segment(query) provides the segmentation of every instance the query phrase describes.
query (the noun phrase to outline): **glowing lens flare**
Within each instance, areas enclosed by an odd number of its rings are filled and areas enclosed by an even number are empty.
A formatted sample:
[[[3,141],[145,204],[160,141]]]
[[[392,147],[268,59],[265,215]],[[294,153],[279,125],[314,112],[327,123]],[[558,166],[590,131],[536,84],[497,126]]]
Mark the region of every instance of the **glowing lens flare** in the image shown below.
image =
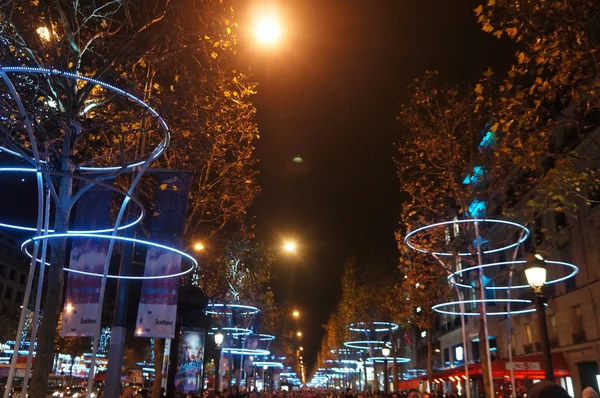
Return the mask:
[[[269,17],[261,20],[257,23],[256,28],[256,35],[259,41],[266,44],[272,44],[276,42],[280,38],[281,34],[281,30],[279,25],[273,17]]]

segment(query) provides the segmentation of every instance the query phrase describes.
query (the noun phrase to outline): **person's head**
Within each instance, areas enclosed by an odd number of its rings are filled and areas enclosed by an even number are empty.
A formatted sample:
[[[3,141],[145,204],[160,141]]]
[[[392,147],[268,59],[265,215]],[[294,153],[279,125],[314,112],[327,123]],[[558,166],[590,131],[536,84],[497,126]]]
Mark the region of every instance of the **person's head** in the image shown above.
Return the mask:
[[[421,398],[421,394],[418,390],[414,389],[410,389],[407,394],[407,398]]]
[[[598,395],[595,390],[591,387],[588,387],[584,389],[582,393],[582,398],[598,398]]]
[[[529,398],[568,398],[570,397],[566,390],[559,385],[550,381],[544,380],[536,384],[535,384],[528,395]]]

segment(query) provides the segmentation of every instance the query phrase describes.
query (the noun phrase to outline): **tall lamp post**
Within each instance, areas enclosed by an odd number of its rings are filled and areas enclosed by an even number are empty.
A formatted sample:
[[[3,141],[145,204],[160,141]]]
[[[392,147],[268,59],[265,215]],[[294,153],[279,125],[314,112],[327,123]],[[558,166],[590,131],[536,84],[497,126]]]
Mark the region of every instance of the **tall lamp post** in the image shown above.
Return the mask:
[[[217,357],[215,367],[215,392],[220,391],[221,384],[220,363],[222,351],[222,344],[224,340],[224,336],[221,330],[217,330],[214,335],[214,340],[216,345],[217,351]]]
[[[546,264],[542,257],[538,254],[528,259],[525,272],[527,280],[534,290],[535,296],[535,306],[538,319],[538,325],[540,333],[541,345],[544,362],[544,367],[545,379],[554,382],[555,380],[549,340],[545,310],[545,297],[542,290],[546,282]]]
[[[384,393],[386,396],[389,392],[389,388],[388,373],[387,359],[390,354],[390,348],[384,346],[381,350],[381,352],[384,358]]]

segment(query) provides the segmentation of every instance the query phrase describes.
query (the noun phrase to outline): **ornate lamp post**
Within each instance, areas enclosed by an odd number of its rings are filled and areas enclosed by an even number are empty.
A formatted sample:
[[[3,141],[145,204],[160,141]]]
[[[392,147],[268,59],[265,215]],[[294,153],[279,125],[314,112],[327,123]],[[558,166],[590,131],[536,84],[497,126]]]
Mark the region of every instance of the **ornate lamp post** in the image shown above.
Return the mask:
[[[381,352],[384,358],[384,394],[388,395],[389,391],[388,372],[387,359],[390,354],[390,348],[389,348],[385,346],[381,349]]]
[[[221,386],[220,363],[222,351],[221,347],[224,340],[224,335],[221,330],[217,330],[214,335],[214,340],[216,345],[217,351],[217,358],[215,366],[215,391],[219,391]]]
[[[543,358],[544,358],[544,365],[545,379],[551,381],[555,381],[547,326],[545,310],[545,299],[542,289],[546,282],[546,264],[542,257],[538,254],[528,259],[525,271],[527,280],[534,290],[535,296],[535,306],[537,314]]]

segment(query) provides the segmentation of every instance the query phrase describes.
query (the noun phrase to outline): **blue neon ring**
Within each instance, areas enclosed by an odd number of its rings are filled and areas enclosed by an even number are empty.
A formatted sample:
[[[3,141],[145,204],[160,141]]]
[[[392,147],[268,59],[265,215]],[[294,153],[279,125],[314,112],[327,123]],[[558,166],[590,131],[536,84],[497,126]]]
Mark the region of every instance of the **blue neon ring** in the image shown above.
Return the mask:
[[[438,304],[432,307],[433,310],[439,313],[451,315],[479,316],[480,316],[480,312],[466,312],[464,313],[452,311],[448,311],[440,309],[446,306],[465,304],[486,303],[496,303],[500,302],[509,303],[507,302],[513,303],[532,304],[531,300],[515,299],[478,299],[474,300],[469,300],[455,301]],[[499,316],[523,314],[535,312],[535,307],[530,309],[513,311],[491,312],[486,312],[486,316]]]
[[[285,366],[281,363],[279,362],[259,361],[255,361],[257,362],[253,362],[254,367],[255,366],[262,367],[275,367],[282,368]]]
[[[389,345],[389,344],[379,340],[362,340],[360,341],[351,341],[345,342],[343,343],[345,347],[364,350],[375,348],[372,346],[384,346]]]
[[[227,348],[222,348],[222,351],[233,355],[245,355],[254,356],[269,355],[271,351],[260,349],[255,349],[237,348],[233,348],[225,347]]]
[[[211,327],[212,334],[217,331],[220,330],[235,337],[240,336],[246,336],[252,334],[252,330],[247,328],[231,327],[222,327],[224,328],[213,327],[212,329]]]
[[[96,234],[78,234],[63,233],[59,234],[53,234],[38,236],[28,239],[21,244],[21,249],[30,259],[32,256],[27,250],[27,245],[33,242],[41,240],[46,240],[58,238],[92,238],[114,240],[145,245],[170,251],[180,255],[191,261],[191,266],[187,269],[183,271],[169,275],[151,276],[124,276],[107,274],[107,278],[117,279],[140,280],[149,280],[162,279],[182,276],[192,271],[198,264],[196,260],[190,255],[180,250],[168,246],[153,242],[127,237]],[[63,267],[63,271],[90,276],[103,277],[103,274],[87,272]],[[45,265],[50,265],[46,261]],[[41,262],[38,258],[36,261]]]
[[[518,260],[516,261],[512,261],[484,264],[459,270],[448,276],[449,281],[457,286],[464,288],[473,288],[473,286],[468,285],[457,282],[454,278],[455,275],[459,275],[462,273],[485,268],[497,266],[501,266],[511,264],[524,264],[527,262],[522,260]],[[573,277],[578,273],[579,269],[576,265],[565,262],[542,260],[548,264],[552,264],[561,265],[572,269],[571,273],[563,277],[548,281],[544,284],[553,284],[564,281]],[[497,287],[493,286],[485,287],[485,289],[494,290],[501,290],[518,289],[531,288],[531,286],[527,284],[528,285],[502,286]]]
[[[254,336],[258,337],[258,340],[261,341],[271,341],[275,340],[276,337],[272,335],[264,334],[258,334],[256,335],[251,335],[253,336],[248,335],[248,337],[252,337]],[[233,336],[236,338],[241,338],[246,336]]]
[[[405,363],[410,362],[410,358],[400,357],[387,357],[380,356],[382,357],[373,357],[367,358],[366,362],[370,364],[375,363],[383,363],[387,358],[387,361],[392,361],[395,359],[397,363]]]
[[[407,234],[404,240],[405,244],[412,249],[423,253],[432,254],[440,256],[453,256],[453,253],[432,251],[420,248],[414,245],[411,240],[414,235],[429,229],[450,224],[467,223],[476,223],[480,222],[485,223],[494,223],[505,224],[519,228],[525,232],[521,238],[516,242],[499,248],[482,251],[482,254],[487,254],[499,252],[513,248],[521,244],[529,237],[530,233],[528,228],[515,222],[503,220],[489,219],[468,219],[466,220],[454,220],[431,224],[415,229]],[[478,254],[476,253],[464,252],[466,253],[458,253],[459,256],[472,256]]]
[[[380,332],[393,331],[398,329],[399,325],[395,323],[391,322],[377,321],[371,322],[362,322],[350,323],[348,326],[348,330],[356,332],[369,332],[373,331],[376,332]],[[374,329],[366,327],[369,325],[372,325],[376,327],[379,326],[386,326],[388,327],[376,328]],[[365,326],[364,328],[360,328],[360,326]]]
[[[95,184],[101,185],[124,196],[126,200],[131,201],[138,206],[140,213],[138,218],[127,224],[119,226],[116,230],[120,231],[135,226],[145,217],[146,212],[145,208],[137,198],[127,192],[122,190],[117,187],[101,182],[95,182]],[[0,167],[0,173],[5,172],[11,172],[36,173],[56,175],[63,175],[55,171],[37,170],[35,168],[13,167]],[[0,228],[5,228],[31,232],[37,232],[37,228],[33,227],[28,227],[4,223],[0,222]],[[115,229],[113,228],[108,229],[76,231],[67,231],[68,234],[77,234],[81,233],[88,234],[95,234],[112,233]],[[92,180],[78,175],[73,175],[69,177],[76,179],[92,182]],[[48,232],[52,233],[55,231],[49,228]]]
[[[213,303],[209,303],[204,311],[206,314],[219,315],[228,315],[232,314],[234,310],[246,310],[245,312],[241,312],[237,315],[252,315],[256,314],[261,311],[256,307],[248,305],[238,304]],[[220,311],[215,309],[216,308],[224,308]],[[227,309],[231,309],[232,311],[227,311]]]
[[[159,123],[165,132],[163,140],[157,146],[151,155],[151,160],[155,160],[164,152],[168,145],[170,140],[170,131],[165,121],[153,108],[137,97],[117,87],[99,80],[74,73],[44,68],[20,67],[0,66],[0,71],[14,73],[26,73],[63,76],[69,78],[77,80],[82,80],[95,85],[98,85],[106,89],[117,93],[126,97],[135,102],[143,108],[147,110],[152,116],[156,117]],[[124,166],[98,167],[77,167],[77,170],[96,172],[116,171],[122,169],[127,169],[139,166],[145,163],[145,160],[138,160]],[[2,151],[23,157],[19,154],[4,147],[0,147]],[[34,160],[30,158],[27,160]]]
[[[345,363],[354,364],[358,364],[358,362],[357,360],[341,359],[334,359],[330,360],[326,360],[323,362],[328,363]]]

